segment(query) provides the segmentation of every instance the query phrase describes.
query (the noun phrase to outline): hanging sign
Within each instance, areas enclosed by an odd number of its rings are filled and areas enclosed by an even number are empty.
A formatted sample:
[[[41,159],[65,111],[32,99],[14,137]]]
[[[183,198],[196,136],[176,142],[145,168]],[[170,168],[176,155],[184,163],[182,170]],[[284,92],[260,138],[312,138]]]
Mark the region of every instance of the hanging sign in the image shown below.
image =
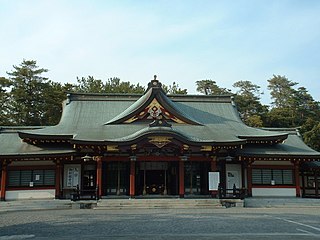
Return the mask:
[[[209,181],[209,191],[217,191],[218,189],[218,188],[220,181],[220,173],[218,172],[210,172],[208,173],[209,175],[208,179]]]
[[[80,166],[74,165],[65,165],[65,187],[70,188],[74,188],[80,185]]]

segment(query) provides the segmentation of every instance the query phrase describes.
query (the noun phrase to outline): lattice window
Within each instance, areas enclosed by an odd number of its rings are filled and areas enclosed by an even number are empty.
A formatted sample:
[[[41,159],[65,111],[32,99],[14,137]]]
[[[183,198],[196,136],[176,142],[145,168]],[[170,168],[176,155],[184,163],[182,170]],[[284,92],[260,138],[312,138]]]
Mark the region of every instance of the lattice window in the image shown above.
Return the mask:
[[[269,185],[273,184],[278,185],[294,185],[294,175],[293,170],[289,169],[253,169],[252,172],[252,183],[258,185]]]

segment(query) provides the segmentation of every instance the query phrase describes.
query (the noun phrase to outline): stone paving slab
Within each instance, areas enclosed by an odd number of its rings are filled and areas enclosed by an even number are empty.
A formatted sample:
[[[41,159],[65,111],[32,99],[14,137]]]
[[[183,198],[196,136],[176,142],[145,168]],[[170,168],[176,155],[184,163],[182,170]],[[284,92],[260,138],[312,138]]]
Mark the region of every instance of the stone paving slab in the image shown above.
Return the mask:
[[[16,211],[0,213],[0,240],[19,239],[49,240],[56,239],[138,239],[163,239],[167,240],[204,239],[237,239],[242,240],[247,239],[258,240],[307,240],[320,238],[320,208],[293,209],[287,208],[221,208],[219,209],[143,209],[107,210],[79,209],[20,212]]]

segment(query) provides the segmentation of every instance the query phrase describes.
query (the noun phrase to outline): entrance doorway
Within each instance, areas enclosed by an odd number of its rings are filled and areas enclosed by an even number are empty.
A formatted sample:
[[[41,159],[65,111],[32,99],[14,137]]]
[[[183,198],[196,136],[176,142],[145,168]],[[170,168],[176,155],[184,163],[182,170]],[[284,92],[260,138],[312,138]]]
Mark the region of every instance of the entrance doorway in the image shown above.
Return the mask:
[[[116,196],[124,195],[128,195],[129,193],[129,180],[130,170],[130,166],[128,162],[109,162],[104,164],[104,168],[106,172],[103,172],[103,180],[104,186],[103,193],[106,195],[118,195]]]
[[[188,195],[205,195],[209,194],[208,178],[208,174],[210,167],[209,163],[207,162],[186,162],[185,165],[185,183],[184,181],[185,187],[185,194]]]
[[[139,195],[172,195],[176,194],[178,185],[178,181],[176,172],[176,164],[172,162],[173,163],[165,162],[140,162],[139,164],[137,173],[138,173],[136,185],[137,193]]]
[[[146,185],[145,194],[162,194],[166,195],[167,194],[166,181],[166,174],[167,174],[166,170],[147,170],[146,173],[146,180],[145,178]]]

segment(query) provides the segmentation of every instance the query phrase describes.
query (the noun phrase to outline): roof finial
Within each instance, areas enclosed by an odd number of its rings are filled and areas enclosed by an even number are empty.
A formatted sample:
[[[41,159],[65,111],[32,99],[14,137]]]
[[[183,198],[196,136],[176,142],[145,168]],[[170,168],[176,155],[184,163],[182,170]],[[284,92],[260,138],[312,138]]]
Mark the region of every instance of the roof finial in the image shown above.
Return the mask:
[[[154,79],[152,79],[148,85],[148,89],[146,90],[149,90],[151,88],[161,88],[162,86],[162,85],[159,81],[158,79],[157,81],[157,75],[154,75]]]

